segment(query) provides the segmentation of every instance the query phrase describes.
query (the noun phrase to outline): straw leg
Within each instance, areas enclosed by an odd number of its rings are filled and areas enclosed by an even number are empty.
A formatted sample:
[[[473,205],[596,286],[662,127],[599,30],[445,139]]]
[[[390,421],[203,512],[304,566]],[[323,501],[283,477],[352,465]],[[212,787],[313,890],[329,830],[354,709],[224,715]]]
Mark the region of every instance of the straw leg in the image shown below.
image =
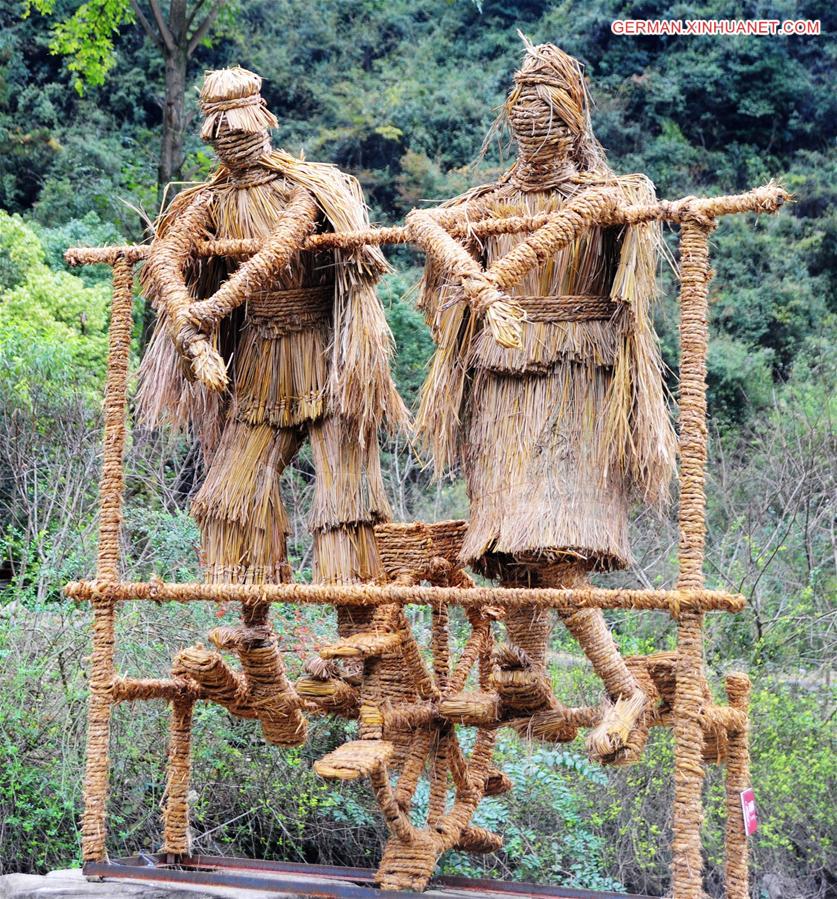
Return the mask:
[[[379,579],[382,571],[374,530],[374,522],[388,519],[390,511],[381,474],[377,440],[361,442],[356,427],[339,415],[331,415],[310,425],[309,431],[315,474],[315,491],[309,521],[314,538],[314,581],[323,584],[344,584],[365,583]],[[360,604],[355,606],[343,606],[337,608],[338,634],[344,639],[369,627],[375,609]],[[343,664],[346,671],[357,668],[353,663]]]
[[[191,738],[193,707],[193,701],[174,701],[172,707],[165,807],[163,816],[164,828],[164,838],[162,852],[175,855],[186,855],[190,852],[189,837],[189,815],[188,798],[191,770]]]
[[[629,697],[639,689],[639,684],[622,657],[600,609],[585,609],[571,614],[561,614],[562,621],[589,659],[595,672],[601,679],[609,696],[615,699]]]
[[[299,708],[301,703],[294,689],[287,678],[277,638],[269,623],[270,603],[259,602],[242,604],[242,620],[245,628],[262,631],[262,635],[239,649],[238,653],[248,690],[248,698],[257,710],[265,739],[271,743],[283,746],[298,746],[305,742],[307,731],[307,722]]]
[[[725,899],[748,899],[749,893],[747,835],[745,831],[740,800],[740,793],[750,786],[748,729],[746,725],[742,730],[728,733],[726,788],[727,816],[725,850]],[[749,678],[743,674],[730,674],[725,681],[730,705],[746,714],[749,706],[750,684]]]
[[[541,669],[545,668],[547,644],[553,626],[552,615],[552,610],[528,605],[524,605],[508,611],[505,621],[507,633],[512,644],[524,650],[535,668]]]

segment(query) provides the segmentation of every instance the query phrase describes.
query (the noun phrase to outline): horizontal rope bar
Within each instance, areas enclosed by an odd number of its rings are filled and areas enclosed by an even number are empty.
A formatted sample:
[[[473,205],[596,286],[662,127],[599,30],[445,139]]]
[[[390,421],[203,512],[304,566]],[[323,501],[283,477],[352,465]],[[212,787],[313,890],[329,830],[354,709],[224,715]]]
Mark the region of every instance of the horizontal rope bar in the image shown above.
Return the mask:
[[[193,701],[202,697],[202,691],[192,683],[183,678],[169,679],[156,679],[125,677],[118,677],[113,681],[112,696],[112,702],[160,700],[171,701],[188,699]]]
[[[618,208],[601,224],[608,225],[636,224],[653,221],[679,223],[688,219],[712,219],[724,215],[750,212],[759,213],[774,213],[791,197],[785,190],[773,184],[768,184],[745,193],[711,198],[687,198],[644,205],[629,205]],[[391,245],[411,242],[410,230],[406,225],[344,232],[316,234],[303,241],[301,250],[350,249],[365,245]],[[549,214],[540,215],[489,219],[465,223],[450,222],[450,234],[457,237],[467,236],[484,237],[499,233],[510,234],[536,230],[548,222]],[[69,265],[114,264],[121,259],[133,264],[147,257],[150,249],[148,244],[99,248],[72,247],[65,252],[65,259]],[[243,258],[257,253],[263,245],[262,239],[196,242],[196,253],[204,256],[219,255]],[[439,220],[445,222],[444,212]]]
[[[118,677],[113,681],[112,703],[163,700],[167,702],[188,699],[192,701],[206,700],[211,701],[195,684],[183,678],[165,679],[149,679],[129,677]],[[747,713],[732,707],[712,704],[704,707],[699,715],[703,729],[716,729],[739,734],[747,725]],[[421,713],[420,717],[458,722],[461,716],[447,716],[442,712],[429,706],[415,706],[408,703],[400,703],[384,711],[384,725],[397,729],[412,710]],[[596,706],[549,710],[550,717],[581,728],[589,728],[595,726],[601,718],[601,708]],[[495,728],[512,727],[528,720],[525,715],[517,718],[513,717],[481,725]],[[654,727],[671,727],[671,722],[655,718],[650,724]]]
[[[77,581],[67,584],[63,591],[69,598],[96,602],[101,600],[175,602],[208,601],[276,602],[341,605],[426,604],[444,604],[468,607],[497,606],[508,608],[530,605],[573,611],[588,608],[664,611],[676,616],[682,611],[711,611],[740,612],[746,607],[744,596],[709,590],[629,590],[586,587],[578,589],[477,587],[470,588],[360,584],[349,585],[289,584],[249,585],[189,583]]]

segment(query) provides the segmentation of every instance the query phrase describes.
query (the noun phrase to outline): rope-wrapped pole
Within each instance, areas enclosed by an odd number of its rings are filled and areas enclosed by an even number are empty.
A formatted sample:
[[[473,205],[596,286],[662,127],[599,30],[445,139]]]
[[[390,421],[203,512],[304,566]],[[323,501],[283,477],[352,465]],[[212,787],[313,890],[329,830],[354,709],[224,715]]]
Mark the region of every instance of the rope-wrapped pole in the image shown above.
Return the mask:
[[[577,588],[440,587],[427,585],[367,584],[332,585],[291,582],[280,584],[174,583],[153,580],[148,582],[121,582],[81,581],[68,583],[64,589],[65,596],[87,602],[104,595],[119,601],[188,602],[268,602],[343,606],[350,605],[380,606],[394,603],[404,606],[444,603],[479,609],[487,605],[508,608],[532,605],[559,609],[571,613],[583,608],[628,609],[639,611],[665,611],[676,616],[689,610],[739,612],[747,606],[742,595],[706,590],[638,590],[598,588],[587,585]]]
[[[709,265],[708,238],[715,225],[714,219],[696,216],[683,221],[680,238],[681,270],[680,301],[681,305],[680,424],[679,589],[702,589],[705,528],[705,500],[704,487],[707,452],[706,433],[706,362],[708,346],[708,286],[711,276]],[[692,610],[680,613],[678,628],[678,654],[675,701],[675,782],[673,854],[673,896],[677,899],[699,899],[702,895],[702,860],[700,830],[703,819],[702,790],[704,775],[701,715],[703,702],[702,611]]]
[[[791,196],[773,182],[742,194],[700,199],[689,197],[677,201],[623,206],[611,212],[598,225],[638,224],[653,221],[680,222],[689,215],[718,216],[748,212],[759,213],[775,213]],[[551,213],[475,221],[466,220],[455,208],[439,214],[437,221],[454,237],[473,236],[479,238],[493,235],[520,233],[536,230],[549,223]],[[330,232],[312,235],[301,242],[301,251],[332,249],[350,250],[367,245],[393,245],[411,242],[410,230],[406,225],[335,233]],[[113,265],[118,257],[134,263],[147,259],[151,245],[132,245],[128,246],[99,248],[81,247],[68,248],[64,259],[72,266],[99,264]],[[239,240],[197,241],[193,251],[200,256],[220,255],[241,258],[256,255],[265,243],[256,238]]]
[[[747,717],[750,693],[750,681],[746,674],[729,674],[726,680],[726,691],[730,706],[743,716],[743,726],[730,731],[728,737],[726,783],[726,810],[727,816],[725,842],[725,899],[748,899],[750,894],[747,835],[744,824],[741,805],[741,792],[750,787],[750,764]]]
[[[109,335],[108,369],[104,405],[104,446],[101,478],[97,578],[112,582],[119,579],[119,547],[124,485],[123,459],[126,439],[127,383],[132,329],[133,267],[129,261],[118,258],[113,267],[113,297]],[[115,597],[101,595],[94,600],[93,643],[92,647],[82,834],[83,857],[86,862],[106,859],[106,806],[109,787],[109,747],[111,712],[114,699]]]
[[[175,855],[186,855],[190,852],[189,825],[189,805],[188,798],[191,770],[191,741],[193,701],[186,699],[173,702],[171,713],[165,804],[163,815],[164,833],[162,852]]]

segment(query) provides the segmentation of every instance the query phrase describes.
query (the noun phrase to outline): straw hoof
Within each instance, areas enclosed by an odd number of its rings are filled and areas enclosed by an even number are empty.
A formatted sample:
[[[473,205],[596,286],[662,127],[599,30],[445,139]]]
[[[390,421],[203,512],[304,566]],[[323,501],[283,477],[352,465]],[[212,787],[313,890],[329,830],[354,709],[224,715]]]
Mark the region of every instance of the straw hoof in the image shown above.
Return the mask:
[[[446,696],[439,702],[438,708],[439,714],[452,722],[468,726],[489,726],[499,721],[499,698],[496,693],[476,692],[461,692]]]
[[[504,644],[495,648],[493,656],[494,664],[503,670],[518,669],[526,669],[531,667],[532,663],[526,651],[520,647],[508,644]]]
[[[307,660],[304,666],[306,673],[316,680],[327,681],[340,676],[339,668],[336,662],[324,659],[318,656],[313,656]]]
[[[467,826],[461,830],[458,840],[452,848],[456,850],[482,854],[489,854],[499,851],[503,845],[503,839],[500,835],[476,826]]]
[[[513,783],[509,777],[502,771],[496,768],[489,768],[488,772],[485,779],[484,792],[484,796],[494,796],[501,795],[510,791],[513,787]]]
[[[647,713],[650,709],[650,703],[646,694],[641,690],[637,690],[627,698],[621,697],[606,706],[600,722],[588,735],[586,745],[590,758],[603,764],[625,764],[635,761],[641,752],[648,732]]]
[[[382,890],[411,890],[422,893],[435,869],[437,859],[442,847],[428,834],[417,832],[409,843],[403,841],[396,836],[391,836],[387,842],[381,862],[375,877],[376,882]]]

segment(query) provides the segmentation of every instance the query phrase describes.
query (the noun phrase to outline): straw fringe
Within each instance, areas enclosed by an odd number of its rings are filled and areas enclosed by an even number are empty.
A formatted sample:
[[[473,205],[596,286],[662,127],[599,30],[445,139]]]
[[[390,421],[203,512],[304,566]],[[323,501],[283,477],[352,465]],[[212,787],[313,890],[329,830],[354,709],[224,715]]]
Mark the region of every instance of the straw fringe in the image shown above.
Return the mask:
[[[278,428],[287,428],[321,418],[326,410],[326,395],[328,376],[328,363],[327,356],[328,332],[322,328],[297,331],[280,336],[266,335],[262,327],[251,319],[245,326],[240,339],[236,367],[236,397],[238,404],[238,418],[251,424],[266,423]]]
[[[352,425],[334,415],[310,426],[309,430],[315,473],[315,492],[309,519],[311,530],[326,530],[342,525],[361,523],[372,524],[389,519],[391,510],[384,490],[377,445],[363,444],[356,439]]]

